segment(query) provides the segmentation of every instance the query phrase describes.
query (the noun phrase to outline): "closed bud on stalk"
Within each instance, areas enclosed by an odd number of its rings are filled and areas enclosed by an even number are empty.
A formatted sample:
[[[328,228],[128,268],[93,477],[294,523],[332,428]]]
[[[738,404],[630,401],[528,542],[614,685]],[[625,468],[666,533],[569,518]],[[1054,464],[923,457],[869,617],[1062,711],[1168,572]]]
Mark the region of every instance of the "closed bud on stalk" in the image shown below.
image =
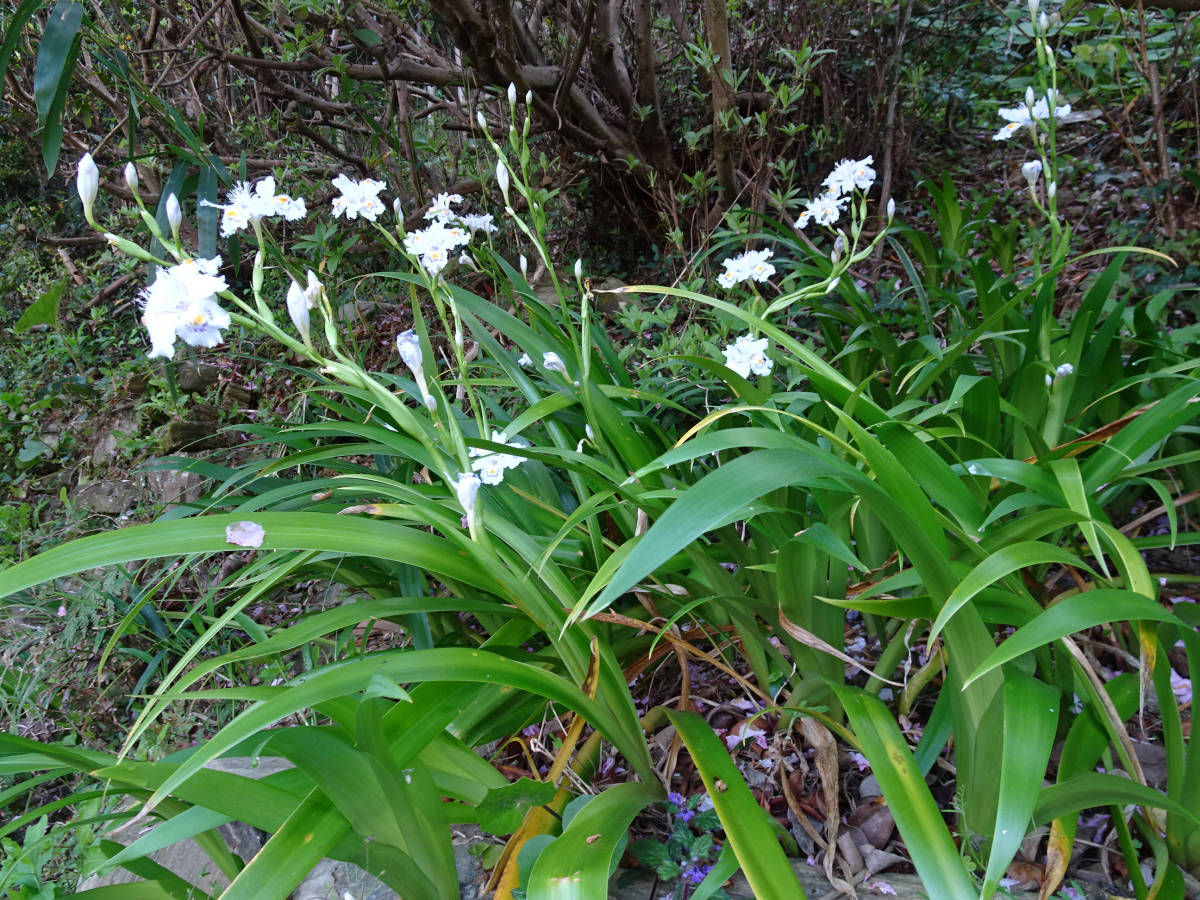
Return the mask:
[[[1048,182],[1047,189],[1047,197],[1052,200],[1056,197],[1057,189],[1056,182]]]
[[[127,185],[134,194],[137,195],[139,186],[139,180],[136,167],[132,161],[126,163],[124,170],[124,177]]]
[[[467,473],[459,473],[454,485],[457,498],[463,510],[468,524],[473,522],[477,498],[481,482],[480,478],[472,472]]]
[[[582,262],[581,258],[577,258],[574,265],[574,275],[577,280],[582,280]]]
[[[507,91],[507,96],[510,107],[515,107],[517,100],[517,91],[515,83],[510,82]]]
[[[835,263],[839,261],[845,248],[846,243],[844,235],[839,234],[835,240],[831,256],[831,261],[835,262]]]
[[[1040,176],[1043,167],[1040,160],[1033,160],[1023,164],[1021,168],[1022,174],[1031,189],[1035,186]]]
[[[554,351],[546,351],[543,355],[543,367],[548,370],[558,372],[566,376],[567,371],[564,363],[560,356]]]
[[[486,119],[482,110],[478,110],[476,114],[476,120],[480,128],[486,132],[487,130],[487,126]]]
[[[1032,86],[1027,86],[1025,93],[1025,100],[1026,106],[1032,108],[1035,104],[1035,94]]]
[[[177,196],[173,193],[168,196],[165,206],[166,215],[170,229],[173,233],[178,231],[182,222],[182,211]]]
[[[497,161],[496,174],[498,185],[507,202],[510,183],[510,177],[508,168],[502,159]]]
[[[1040,0],[1028,0],[1028,4],[1031,20],[1037,17],[1040,5]]]
[[[887,217],[890,222],[893,219],[895,214],[895,209],[896,207],[894,198],[889,198],[887,205]]]
[[[261,293],[264,276],[264,257],[262,251],[258,250],[255,255],[253,263],[251,284],[253,292],[256,296]]]
[[[528,279],[528,261],[525,255],[521,254],[519,258],[519,267],[523,278]]]
[[[147,262],[156,262],[156,260],[145,250],[133,242],[125,238],[113,233],[105,233],[104,237],[108,244],[128,255],[134,258]]]
[[[461,351],[464,345],[464,336],[460,328],[456,328],[454,335],[454,343],[457,349]]]
[[[392,206],[394,214],[398,222],[402,224],[404,220],[402,206],[400,199],[398,197],[393,200]]]
[[[532,105],[533,98],[533,94],[531,90],[528,90],[525,95],[525,103],[527,107]]]
[[[99,186],[99,171],[89,151],[81,157],[77,165],[77,188],[85,217],[89,223],[94,224],[94,216],[93,209]]]
[[[305,289],[293,279],[288,289],[286,299],[286,304],[289,315],[293,323],[305,344],[310,344],[310,317],[308,300]]]
[[[1046,13],[1042,12],[1039,16],[1038,22],[1040,31],[1044,33],[1049,29],[1049,21]]]

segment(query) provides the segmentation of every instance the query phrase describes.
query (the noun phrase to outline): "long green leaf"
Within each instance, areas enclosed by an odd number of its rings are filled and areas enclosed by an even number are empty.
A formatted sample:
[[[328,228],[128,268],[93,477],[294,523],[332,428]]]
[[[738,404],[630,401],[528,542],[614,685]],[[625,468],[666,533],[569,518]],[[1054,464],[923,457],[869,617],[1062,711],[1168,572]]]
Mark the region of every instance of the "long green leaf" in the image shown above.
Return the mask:
[[[293,890],[349,830],[349,824],[321,791],[314,789],[225,891],[221,896],[222,900],[286,900]]]
[[[1133,804],[1164,809],[1187,818],[1192,823],[1200,825],[1196,810],[1187,808],[1177,801],[1154,789],[1118,775],[1090,772],[1073,776],[1065,781],[1043,789],[1033,812],[1033,821],[1036,826],[1066,814],[1074,815],[1083,810],[1100,806]]]
[[[1008,575],[1021,569],[1053,562],[1078,567],[1091,572],[1090,567],[1074,554],[1049,543],[1038,541],[1024,541],[997,550],[982,561],[956,586],[932,625],[928,639],[932,643],[953,615],[981,591]]]
[[[1058,717],[1059,693],[1047,685],[1015,669],[1006,670],[1003,692],[1003,761],[1000,774],[996,819],[981,897],[990,897],[1016,854],[1028,828],[1039,796],[1053,744]]]
[[[1019,629],[985,658],[966,681],[968,685],[1007,662],[1060,638],[1108,622],[1142,620],[1168,622],[1187,628],[1183,622],[1149,598],[1128,591],[1113,589],[1100,589],[1075,594],[1050,607],[1029,623]]]
[[[743,871],[757,900],[805,900],[806,896],[787,860],[766,815],[753,796],[724,745],[705,720],[695,713],[669,711],[668,716],[689,751]]]
[[[943,900],[975,900],[976,893],[948,829],[905,741],[886,706],[877,698],[862,691],[834,686],[874,773],[928,895]]]
[[[585,615],[592,615],[602,610],[681,550],[706,533],[723,524],[747,504],[773,490],[791,484],[811,483],[846,473],[850,468],[833,457],[823,456],[816,451],[792,450],[759,450],[735,459],[703,477],[678,497],[638,543],[595,600],[588,605]]]
[[[614,856],[634,817],[650,803],[662,796],[662,790],[657,785],[640,782],[627,782],[608,789],[586,803],[559,837],[540,854],[530,874],[527,895],[531,900],[586,900],[590,898],[608,896],[608,880],[615,862]]]
[[[491,590],[499,589],[494,577],[444,540],[416,529],[388,522],[301,512],[258,512],[248,515],[222,514],[187,520],[159,522],[86,537],[52,549],[0,572],[0,598],[34,585],[91,568],[157,557],[209,552],[235,551],[241,548],[226,541],[225,527],[247,519],[263,526],[264,532],[263,550],[316,550],[366,556],[410,564],[457,581]]]
[[[612,741],[635,767],[649,771],[644,745],[632,745],[626,740],[612,714],[574,685],[560,677],[529,664],[520,663],[483,650],[446,648],[433,650],[393,651],[331,666],[306,674],[299,684],[268,692],[269,699],[259,700],[221,730],[160,784],[148,804],[151,808],[210,761],[284,717],[327,700],[364,690],[377,674],[399,683],[435,680],[504,684],[566,704]],[[260,695],[264,692],[243,690],[188,692],[181,697],[208,698]]]

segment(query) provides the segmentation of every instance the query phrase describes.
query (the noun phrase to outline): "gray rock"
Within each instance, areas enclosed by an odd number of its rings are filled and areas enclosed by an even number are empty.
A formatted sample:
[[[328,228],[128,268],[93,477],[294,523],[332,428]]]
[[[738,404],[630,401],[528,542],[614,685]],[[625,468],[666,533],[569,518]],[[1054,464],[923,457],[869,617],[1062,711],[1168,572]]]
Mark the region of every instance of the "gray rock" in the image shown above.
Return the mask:
[[[160,470],[156,469],[145,472],[146,487],[154,501],[165,504],[194,503],[200,498],[204,477],[194,472],[171,470]]]
[[[91,512],[110,515],[119,515],[136,506],[142,499],[141,486],[130,479],[118,479],[93,482],[76,489],[71,496],[72,502]]]
[[[185,360],[178,363],[176,369],[176,375],[177,385],[180,390],[189,393],[203,393],[219,380],[220,370],[217,366],[210,363],[197,360]]]

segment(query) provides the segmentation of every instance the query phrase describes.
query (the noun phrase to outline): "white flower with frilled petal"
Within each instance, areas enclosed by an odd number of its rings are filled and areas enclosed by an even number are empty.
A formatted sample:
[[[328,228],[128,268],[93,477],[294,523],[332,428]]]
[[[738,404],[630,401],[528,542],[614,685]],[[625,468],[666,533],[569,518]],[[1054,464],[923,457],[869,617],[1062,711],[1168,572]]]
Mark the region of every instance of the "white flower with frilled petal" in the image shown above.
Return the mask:
[[[773,255],[773,251],[769,249],[747,251],[736,257],[726,259],[723,263],[725,270],[716,280],[722,287],[729,288],[745,280],[752,280],[758,282],[766,282],[776,271],[774,266],[766,261]]]
[[[867,191],[872,185],[877,175],[872,167],[874,156],[868,156],[860,160],[842,159],[822,183],[838,197],[850,193],[854,190]]]
[[[743,378],[748,378],[752,373],[756,375],[768,375],[773,367],[773,361],[765,354],[770,343],[767,337],[752,339],[749,333],[737,338],[733,344],[727,345],[723,352],[726,358],[726,366]]]
[[[1026,102],[1011,108],[1000,108],[998,113],[1007,123],[993,136],[993,140],[1007,140],[1025,127],[1034,128],[1036,122],[1048,120],[1051,116],[1050,106],[1058,97],[1052,92],[1032,103]],[[1068,103],[1053,108],[1053,118],[1059,119],[1069,114],[1072,108]]]
[[[452,218],[456,218],[457,214],[450,208],[463,202],[462,195],[442,192],[435,197],[429,209],[424,213],[424,218],[432,220]]]
[[[384,182],[368,178],[357,182],[344,174],[339,174],[333,181],[333,186],[339,189],[340,195],[332,200],[332,209],[334,218],[344,215],[348,219],[354,219],[360,216],[364,219],[374,222],[386,208],[377,195],[387,187]]]
[[[230,316],[217,302],[216,293],[228,287],[225,278],[219,275],[220,258],[206,259],[189,259],[169,268],[157,270],[154,282],[142,292],[140,300],[143,308],[142,321],[148,331],[152,344],[149,356],[171,358],[174,353],[174,341],[177,336],[190,346],[213,347],[222,341],[220,331],[231,326]]]
[[[218,208],[223,211],[221,223],[221,236],[228,237],[256,221],[275,216],[282,216],[290,222],[305,217],[307,210],[303,198],[293,198],[288,195],[275,193],[275,179],[269,176],[257,182],[252,188],[248,182],[238,182],[227,195],[225,204],[215,204],[205,200],[202,205]]]
[[[806,208],[797,221],[797,229],[804,229],[810,221],[814,221],[819,225],[830,227],[836,223],[848,198],[844,196],[837,195],[832,191],[827,191],[806,203]]]

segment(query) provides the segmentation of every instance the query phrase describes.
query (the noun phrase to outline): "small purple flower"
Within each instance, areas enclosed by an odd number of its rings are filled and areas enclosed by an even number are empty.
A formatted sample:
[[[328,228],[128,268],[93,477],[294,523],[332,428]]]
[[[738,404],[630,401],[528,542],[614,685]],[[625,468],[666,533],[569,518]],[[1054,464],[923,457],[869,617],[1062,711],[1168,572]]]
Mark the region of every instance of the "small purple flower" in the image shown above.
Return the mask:
[[[696,816],[696,814],[694,810],[684,808],[675,814],[675,820],[686,823]]]
[[[681,808],[683,808],[686,804],[686,799],[680,792],[669,792],[667,801]]]
[[[692,884],[699,885],[713,868],[712,864],[693,864],[683,871],[683,878]]]

